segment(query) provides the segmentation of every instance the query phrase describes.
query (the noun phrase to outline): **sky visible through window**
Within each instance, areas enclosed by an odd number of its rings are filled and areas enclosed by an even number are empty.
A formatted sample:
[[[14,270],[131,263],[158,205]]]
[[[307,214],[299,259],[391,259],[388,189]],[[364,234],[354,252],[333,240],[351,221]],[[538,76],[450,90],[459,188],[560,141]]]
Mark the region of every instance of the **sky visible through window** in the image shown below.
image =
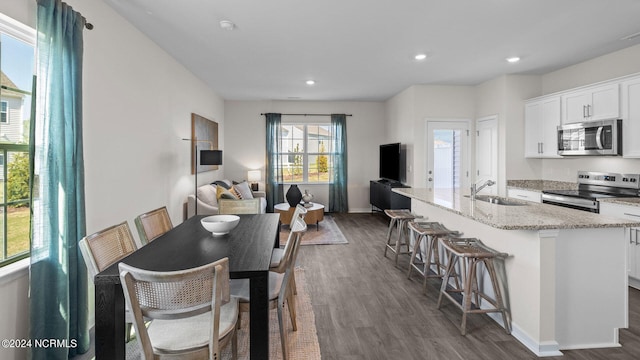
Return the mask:
[[[32,79],[34,67],[34,50],[33,46],[6,34],[0,33],[0,68],[13,83],[17,85],[18,89],[30,92],[32,91]],[[31,101],[31,96],[26,96],[24,100],[23,113],[23,119],[27,119],[30,117]]]

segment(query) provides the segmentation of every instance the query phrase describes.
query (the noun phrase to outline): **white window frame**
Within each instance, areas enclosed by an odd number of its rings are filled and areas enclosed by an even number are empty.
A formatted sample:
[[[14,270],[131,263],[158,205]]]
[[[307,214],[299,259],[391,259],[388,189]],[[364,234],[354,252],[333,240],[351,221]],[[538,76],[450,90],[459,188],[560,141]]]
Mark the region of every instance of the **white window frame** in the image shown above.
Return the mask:
[[[0,101],[0,123],[7,124],[9,123],[8,101],[4,101]]]
[[[315,156],[326,155],[329,159],[330,164],[332,164],[329,169],[329,178],[331,178],[331,174],[333,171],[334,157],[335,155],[333,149],[329,146],[327,146],[327,153],[308,152],[309,134],[308,130],[309,126],[326,126],[330,123],[315,122],[311,123],[297,122],[283,122],[281,126],[292,126],[294,127],[299,126],[303,127],[303,152],[299,155],[303,156],[303,181],[287,180],[282,179],[284,184],[316,184],[320,185],[325,184],[330,184],[330,180],[326,181],[309,181],[309,168],[310,164],[309,160],[310,156]],[[280,156],[290,155],[292,152],[282,152]],[[335,134],[331,134],[333,142],[335,140]],[[283,138],[278,140],[282,143]]]

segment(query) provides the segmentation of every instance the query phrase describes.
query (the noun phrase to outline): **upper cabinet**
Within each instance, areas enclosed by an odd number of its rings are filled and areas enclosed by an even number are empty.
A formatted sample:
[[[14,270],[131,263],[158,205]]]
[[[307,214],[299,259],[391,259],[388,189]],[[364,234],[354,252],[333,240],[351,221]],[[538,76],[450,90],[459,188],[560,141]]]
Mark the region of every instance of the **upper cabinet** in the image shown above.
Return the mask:
[[[640,134],[640,76],[623,81],[621,84],[622,105],[623,147],[623,156],[626,158],[640,158],[640,141],[638,141],[638,134]]]
[[[561,100],[559,95],[543,97],[530,100],[525,103],[525,157],[530,158],[561,158],[557,153],[557,128],[560,124],[561,112]]]
[[[611,84],[603,85],[567,92],[562,95],[562,124],[617,118],[620,118],[620,107],[619,84]]]

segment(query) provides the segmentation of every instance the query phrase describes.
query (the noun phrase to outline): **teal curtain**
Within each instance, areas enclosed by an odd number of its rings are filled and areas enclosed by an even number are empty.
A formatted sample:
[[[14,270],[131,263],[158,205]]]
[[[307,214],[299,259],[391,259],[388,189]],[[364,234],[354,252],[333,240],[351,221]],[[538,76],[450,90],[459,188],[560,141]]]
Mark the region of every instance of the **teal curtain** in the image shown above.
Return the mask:
[[[266,121],[266,188],[267,212],[274,212],[274,205],[280,203],[284,202],[283,180],[282,169],[281,142],[280,143],[282,129],[281,124],[281,114],[277,113],[265,113]]]
[[[82,66],[84,18],[69,6],[58,0],[37,0],[37,64],[36,111],[33,152],[34,156],[32,195],[32,234],[30,280],[30,336],[32,340],[43,339],[55,339],[58,345],[46,347],[31,347],[30,353],[31,359],[66,359],[89,349],[87,272],[78,247],[78,242],[86,233],[82,128]]]
[[[334,159],[334,170],[331,177],[329,188],[329,212],[348,212],[348,198],[347,189],[348,181],[347,174],[348,170],[347,165],[347,127],[345,114],[331,114],[331,128],[335,138],[333,151]]]

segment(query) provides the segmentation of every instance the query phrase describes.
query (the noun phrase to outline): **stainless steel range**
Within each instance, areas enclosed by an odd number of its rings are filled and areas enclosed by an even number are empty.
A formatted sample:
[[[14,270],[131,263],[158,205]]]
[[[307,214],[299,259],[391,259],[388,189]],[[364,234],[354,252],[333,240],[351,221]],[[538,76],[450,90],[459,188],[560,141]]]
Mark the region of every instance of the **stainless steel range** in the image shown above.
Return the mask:
[[[634,197],[640,197],[640,174],[627,174],[596,172],[579,171],[577,180],[578,184],[578,190],[546,190],[542,192],[542,202],[557,205],[588,211],[599,213],[599,200],[607,198]]]

